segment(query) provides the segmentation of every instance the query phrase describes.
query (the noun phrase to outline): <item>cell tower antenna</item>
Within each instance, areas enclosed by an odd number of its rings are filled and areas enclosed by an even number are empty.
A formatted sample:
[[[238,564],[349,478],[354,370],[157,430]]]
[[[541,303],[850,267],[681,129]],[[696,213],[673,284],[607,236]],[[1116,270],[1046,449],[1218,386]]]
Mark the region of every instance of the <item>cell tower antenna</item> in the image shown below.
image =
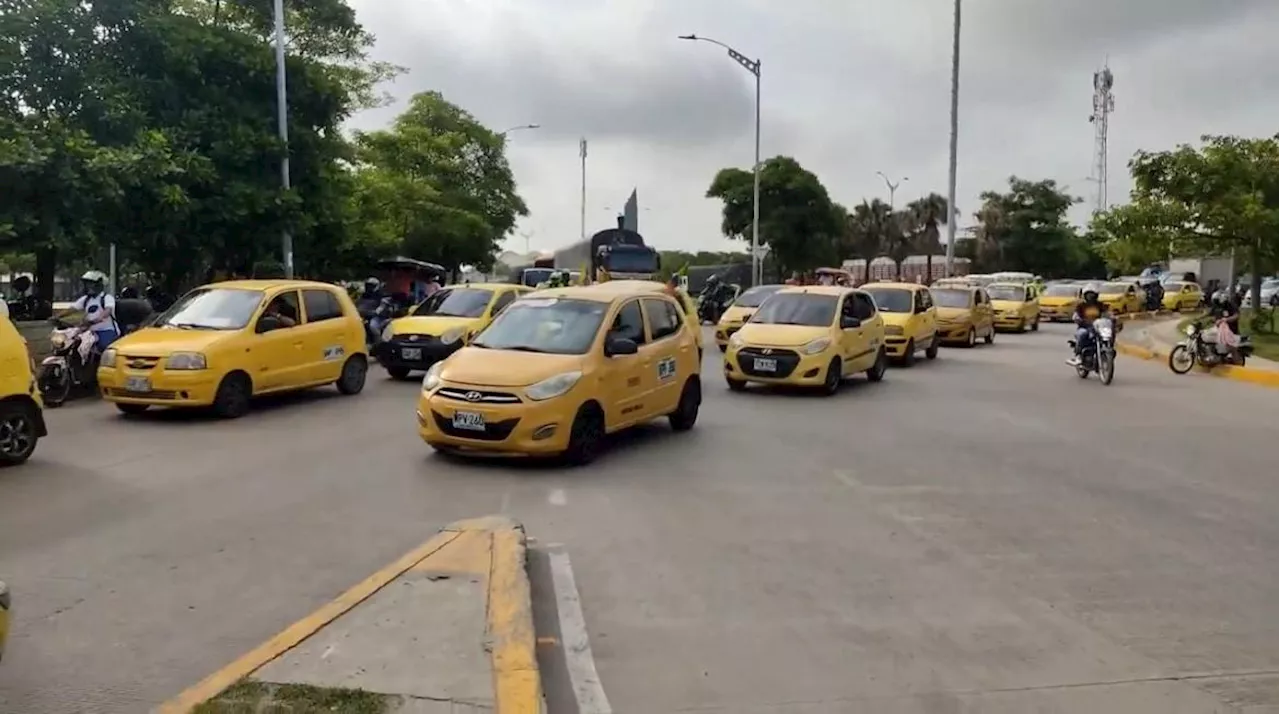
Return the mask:
[[[1106,210],[1108,205],[1108,163],[1107,158],[1109,117],[1116,107],[1112,91],[1115,77],[1109,68],[1109,57],[1102,69],[1095,72],[1093,76],[1093,111],[1089,118],[1095,129],[1094,162],[1092,181],[1097,184],[1095,211],[1100,212]]]

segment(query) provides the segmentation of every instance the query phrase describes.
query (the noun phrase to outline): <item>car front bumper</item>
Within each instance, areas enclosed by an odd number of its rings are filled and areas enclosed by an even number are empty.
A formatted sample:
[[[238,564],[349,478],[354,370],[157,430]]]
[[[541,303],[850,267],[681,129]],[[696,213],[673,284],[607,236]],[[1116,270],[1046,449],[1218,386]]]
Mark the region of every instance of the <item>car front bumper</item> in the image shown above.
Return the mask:
[[[374,345],[371,351],[375,359],[385,368],[424,371],[456,352],[462,345],[461,340],[450,343],[443,343],[436,339],[418,340],[407,340],[393,336],[390,340],[381,341]]]
[[[728,351],[724,359],[724,374],[730,379],[765,384],[803,386],[821,386],[826,378],[826,368],[836,353],[830,349],[817,354],[806,355],[790,348],[760,348],[748,346]],[[758,359],[774,359],[777,369],[772,373],[754,368]],[[769,353],[764,353],[762,349],[770,349]]]
[[[130,368],[119,364],[113,367],[100,367],[97,374],[99,388],[104,400],[115,403],[144,404],[156,406],[208,406],[214,402],[220,376],[208,370],[165,370],[159,367],[147,370]]]
[[[541,402],[531,401],[517,393],[518,389],[449,384],[420,395],[417,407],[418,432],[423,441],[435,447],[479,455],[520,456],[555,455],[568,449],[571,428],[580,400],[574,397],[574,392]],[[483,427],[467,429],[454,426],[458,412],[477,414],[483,419]],[[469,393],[515,400],[506,402],[469,401],[464,396]]]

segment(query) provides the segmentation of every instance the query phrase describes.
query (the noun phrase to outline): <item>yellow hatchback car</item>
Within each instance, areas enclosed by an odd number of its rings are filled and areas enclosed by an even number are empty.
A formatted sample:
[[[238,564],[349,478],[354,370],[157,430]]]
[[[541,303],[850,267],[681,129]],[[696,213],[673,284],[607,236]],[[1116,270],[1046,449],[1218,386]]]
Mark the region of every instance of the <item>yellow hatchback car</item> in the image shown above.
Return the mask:
[[[1203,300],[1203,293],[1201,288],[1197,283],[1191,282],[1171,281],[1163,284],[1164,294],[1162,300],[1162,307],[1166,310],[1177,312],[1195,310],[1200,306]]]
[[[744,325],[767,298],[787,286],[779,284],[753,286],[742,293],[722,315],[716,326],[715,337],[718,347],[722,353],[727,350],[729,339]]]
[[[531,287],[509,284],[473,284],[442,288],[415,307],[409,315],[392,320],[383,330],[379,341],[372,349],[373,355],[394,379],[404,379],[413,371],[423,371],[452,354],[486,326],[507,306],[523,295],[533,292]]]
[[[863,371],[872,382],[883,379],[888,361],[885,343],[885,322],[869,292],[840,286],[785,287],[768,298],[745,325],[731,337],[724,359],[724,373],[729,388],[736,391],[744,389],[748,383],[821,387],[826,394],[835,394],[845,379]]]
[[[0,317],[0,466],[16,465],[27,461],[36,448],[38,440],[48,434],[43,416],[43,403],[34,376],[33,364],[25,340],[12,321],[5,317]]]
[[[1145,299],[1135,283],[1125,282],[1109,282],[1097,286],[1100,301],[1106,305],[1109,311],[1117,315],[1137,312],[1142,309]]]
[[[211,407],[220,417],[233,418],[246,414],[253,396],[334,384],[342,394],[358,394],[364,387],[368,366],[364,327],[350,296],[340,287],[325,283],[296,280],[243,280],[209,284],[186,294],[151,325],[118,339],[102,355],[97,379],[104,399],[126,414],[141,413],[151,407]]]
[[[1055,283],[1045,287],[1043,292],[1039,299],[1040,307],[1040,319],[1047,322],[1071,321],[1077,307],[1082,300],[1081,296],[1084,285],[1078,283]]]
[[[665,416],[675,431],[687,431],[695,425],[702,400],[700,363],[696,338],[676,298],[635,285],[633,281],[615,281],[588,286],[547,289],[514,302],[467,345],[429,370],[424,378],[417,410],[420,437],[431,447],[447,453],[523,456],[560,456],[573,465],[587,464],[598,455],[607,434]]]
[[[1024,283],[993,283],[986,288],[992,306],[996,328],[1020,333],[1029,330],[1038,332],[1040,317],[1040,301],[1035,287]]]
[[[939,351],[939,340],[937,334],[937,311],[928,288],[920,284],[908,283],[882,282],[864,286],[864,290],[872,296],[885,323],[885,341],[887,354],[905,366],[913,365],[918,351],[923,351],[928,359],[935,359]]]
[[[984,287],[959,287],[931,288],[931,294],[937,308],[938,320],[938,334],[944,344],[961,344],[968,347],[973,347],[980,336],[988,345],[994,341],[995,329],[993,309]]]

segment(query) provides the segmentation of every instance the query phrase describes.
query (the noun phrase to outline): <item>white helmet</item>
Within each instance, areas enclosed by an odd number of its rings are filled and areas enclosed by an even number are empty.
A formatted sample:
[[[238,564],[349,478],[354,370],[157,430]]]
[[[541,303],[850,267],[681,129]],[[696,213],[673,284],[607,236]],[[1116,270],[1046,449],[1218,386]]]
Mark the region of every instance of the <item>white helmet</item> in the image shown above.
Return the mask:
[[[88,270],[81,277],[81,284],[82,288],[87,295],[94,296],[102,292],[107,280],[107,276],[99,270]]]

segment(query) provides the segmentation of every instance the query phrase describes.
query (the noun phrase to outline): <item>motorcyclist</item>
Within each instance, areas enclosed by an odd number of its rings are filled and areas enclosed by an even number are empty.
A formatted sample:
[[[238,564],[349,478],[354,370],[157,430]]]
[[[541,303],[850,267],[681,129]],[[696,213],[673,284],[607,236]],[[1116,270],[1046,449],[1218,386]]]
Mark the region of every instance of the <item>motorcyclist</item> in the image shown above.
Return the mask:
[[[1073,357],[1067,363],[1072,366],[1080,366],[1085,347],[1093,335],[1093,322],[1100,317],[1107,316],[1109,312],[1106,304],[1099,300],[1099,292],[1096,285],[1090,284],[1082,292],[1081,301],[1077,306],[1073,316],[1073,321],[1077,327],[1074,340],[1075,344]]]
[[[700,295],[700,312],[705,321],[714,322],[718,321],[728,293],[731,289],[723,283],[718,275],[712,275],[707,280]]]
[[[114,297],[105,290],[107,276],[99,270],[89,270],[81,276],[82,294],[72,304],[70,308],[61,312],[57,317],[61,318],[74,313],[83,314],[82,325],[93,338],[89,348],[99,353],[120,337],[120,329],[115,318],[116,301]],[[82,353],[83,358],[89,356]]]
[[[1216,329],[1204,331],[1203,338],[1205,342],[1214,344],[1218,353],[1222,355],[1230,355],[1233,359],[1238,357],[1237,353],[1239,341],[1239,321],[1240,313],[1239,309],[1229,293],[1224,290],[1214,294],[1209,314],[1214,320]],[[1226,328],[1232,335],[1229,341],[1225,342],[1219,337],[1222,326]]]

